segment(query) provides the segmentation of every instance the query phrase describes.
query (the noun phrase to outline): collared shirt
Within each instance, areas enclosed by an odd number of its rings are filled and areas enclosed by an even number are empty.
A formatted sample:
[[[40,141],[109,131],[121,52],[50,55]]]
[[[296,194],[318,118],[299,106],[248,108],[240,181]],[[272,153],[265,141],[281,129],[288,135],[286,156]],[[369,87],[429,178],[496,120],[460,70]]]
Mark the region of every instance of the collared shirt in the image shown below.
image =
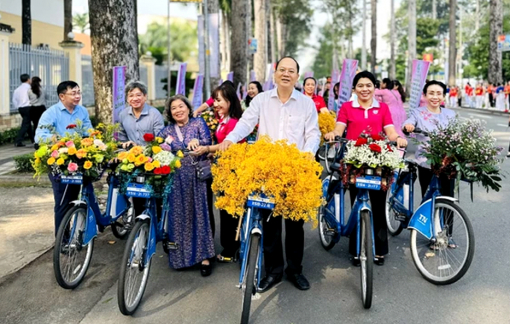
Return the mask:
[[[164,121],[160,111],[146,103],[140,115],[137,119],[133,113],[133,108],[128,106],[119,113],[119,121],[120,125],[119,136],[119,141],[124,142],[129,140],[134,142],[139,145],[146,145],[143,136],[148,133],[156,136],[164,127]]]
[[[36,94],[35,95],[31,89],[28,90],[28,94],[31,106],[43,106],[46,104],[45,99],[45,94],[43,89],[41,87],[40,91],[40,95],[39,98]]]
[[[28,107],[30,106],[30,102],[28,92],[31,86],[27,83],[22,83],[13,93],[13,97],[12,102],[13,104],[16,109],[23,107]]]
[[[220,119],[218,128],[217,129],[215,133],[215,136],[218,143],[222,143],[230,132],[234,129],[237,124],[239,120],[235,118],[228,117]],[[239,142],[241,143],[245,142],[245,139],[243,139]]]
[[[372,106],[366,109],[360,106],[359,101],[350,101],[342,104],[336,122],[347,126],[347,133],[346,138],[350,140],[356,140],[363,131],[370,131],[370,134],[378,134],[383,131],[385,127],[394,126],[389,108],[385,103],[380,103],[375,99],[373,99]]]
[[[83,130],[82,136],[88,135],[88,130],[92,128],[92,126],[87,109],[83,106],[77,105],[74,109],[72,113],[70,113],[60,100],[59,102],[46,110],[42,115],[39,121],[35,136],[35,142],[39,143],[52,137],[53,135],[49,129],[41,128],[41,126],[52,126],[60,136],[64,136],[67,132],[71,134],[79,130],[78,128],[71,129],[67,129],[67,125],[76,124],[80,120],[82,124],[81,130]]]
[[[327,106],[322,96],[317,95],[313,93],[311,98],[315,105],[317,112],[321,112],[319,111],[323,108],[327,108]]]
[[[225,139],[235,143],[243,139],[251,133],[256,125],[259,124],[258,132],[258,136],[267,135],[274,141],[283,139],[287,139],[290,144],[296,144],[299,150],[314,153],[317,151],[320,143],[320,133],[318,125],[318,117],[315,105],[311,99],[294,89],[288,102],[282,103],[278,97],[277,88],[271,90],[259,94],[253,99],[234,129]]]

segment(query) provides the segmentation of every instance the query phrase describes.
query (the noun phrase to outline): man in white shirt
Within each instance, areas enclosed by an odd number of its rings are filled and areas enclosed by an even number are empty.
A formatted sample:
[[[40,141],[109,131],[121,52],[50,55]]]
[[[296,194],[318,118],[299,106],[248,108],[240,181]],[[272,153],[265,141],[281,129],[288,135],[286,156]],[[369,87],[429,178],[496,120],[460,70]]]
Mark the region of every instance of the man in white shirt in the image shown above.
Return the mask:
[[[20,76],[20,80],[22,83],[13,93],[13,97],[12,102],[14,106],[19,112],[22,118],[22,124],[14,145],[17,147],[23,147],[26,145],[22,143],[25,133],[28,133],[30,139],[33,144],[34,142],[34,132],[32,131],[30,115],[30,102],[28,92],[30,88],[30,76],[27,74],[23,74]]]
[[[299,65],[293,57],[284,57],[277,62],[276,69],[274,76],[277,87],[272,90],[261,93],[253,99],[234,129],[220,145],[220,150],[226,150],[232,143],[236,143],[251,133],[255,126],[259,123],[258,135],[267,135],[273,140],[287,139],[290,144],[295,143],[300,150],[309,153],[312,160],[320,144],[320,131],[318,127],[318,117],[314,102],[300,92],[293,88],[299,77]],[[260,281],[258,292],[264,292],[282,280],[284,265],[282,239],[282,217],[269,217],[270,210],[261,210],[261,215],[264,220],[264,252],[266,276]],[[303,221],[293,221],[286,218],[285,222],[286,232],[286,240],[285,244],[287,267],[285,271],[289,280],[300,290],[307,290],[310,286],[308,281],[302,273],[302,264],[304,245],[304,238]]]

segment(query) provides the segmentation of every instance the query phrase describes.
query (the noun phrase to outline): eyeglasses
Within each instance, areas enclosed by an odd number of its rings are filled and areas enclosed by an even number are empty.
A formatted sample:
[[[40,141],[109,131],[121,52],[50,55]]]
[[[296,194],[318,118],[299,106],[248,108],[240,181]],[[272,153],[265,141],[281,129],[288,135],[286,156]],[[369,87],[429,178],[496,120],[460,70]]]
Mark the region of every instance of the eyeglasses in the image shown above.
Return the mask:
[[[282,74],[285,74],[287,72],[289,75],[293,75],[297,72],[293,69],[288,69],[282,68],[278,68],[278,70],[277,71]]]

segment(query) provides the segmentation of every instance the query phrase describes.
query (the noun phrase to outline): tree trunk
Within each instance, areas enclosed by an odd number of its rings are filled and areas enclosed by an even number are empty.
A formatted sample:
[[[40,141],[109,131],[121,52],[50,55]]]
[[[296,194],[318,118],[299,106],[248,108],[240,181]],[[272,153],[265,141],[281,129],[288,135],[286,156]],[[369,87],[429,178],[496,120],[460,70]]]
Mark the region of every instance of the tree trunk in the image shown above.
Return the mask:
[[[208,0],[207,9],[209,14],[212,14],[218,13],[219,15],[219,4],[218,0]],[[212,77],[212,75],[211,74],[210,81],[211,91],[215,89],[219,84],[220,78],[221,80],[221,74],[217,77]],[[214,63],[211,59],[210,62],[210,72],[211,70],[212,64],[217,64],[217,70],[221,72],[221,62],[219,58],[218,61]],[[213,46],[218,46],[218,50],[219,48],[219,44],[217,44],[209,43],[209,47],[211,50]],[[206,96],[210,96],[210,94],[206,94]],[[211,19],[211,16],[209,15],[209,19]],[[212,30],[210,30],[211,34]]]
[[[497,84],[503,82],[502,77],[502,52],[497,50],[497,43],[499,35],[503,35],[503,9],[502,0],[490,0],[490,33],[489,40],[490,38],[489,53],[489,64],[488,79],[489,83]]]
[[[352,25],[354,17],[353,16],[353,10],[352,6],[349,6],[345,9],[349,11],[348,12],[347,29],[348,27],[349,32],[347,36],[348,45],[347,48],[347,58],[352,59],[354,59],[353,38]],[[355,4],[357,3],[352,3],[353,6],[357,5]]]
[[[254,68],[256,75],[257,80],[262,83],[266,82],[265,81],[265,73],[267,61],[266,55],[267,51],[266,24],[267,24],[266,17],[266,0],[254,0],[255,26],[255,38],[257,39],[258,45],[257,51],[254,56]]]
[[[279,17],[277,17],[276,22],[277,43],[278,49],[278,57],[280,58],[284,56],[285,41],[284,41],[283,37],[285,34],[285,26]]]
[[[395,0],[391,0],[391,18],[390,43],[390,73],[390,77],[393,81],[396,77],[396,69],[395,64],[396,66],[395,57],[395,15],[394,4]]]
[[[226,12],[222,10],[222,28],[221,37],[220,41],[222,49],[221,54],[222,54],[221,61],[222,70],[226,70],[230,68],[230,20]]]
[[[408,58],[406,80],[406,89],[409,94],[411,87],[412,62],[416,57],[416,0],[409,0],[408,7],[408,14],[409,18],[408,29]]]
[[[252,1],[248,0],[247,13],[246,23],[247,29],[247,39],[250,39],[254,37],[253,34],[253,30],[252,17],[253,19]],[[253,69],[253,54],[249,54],[249,51],[248,53],[248,63],[247,70],[250,71]],[[249,76],[248,74],[246,77],[246,84],[250,81]]]
[[[269,16],[270,22],[269,35],[269,39],[271,46],[270,45],[271,55],[271,63],[275,63],[277,60],[278,55],[276,52],[275,31],[276,27],[275,24],[275,20],[274,9],[271,4],[269,6],[270,13]]]
[[[70,40],[68,36],[68,34],[72,32],[73,27],[72,22],[72,0],[64,0],[64,35],[63,39],[64,41],[68,41]]]
[[[457,0],[449,0],[450,4],[449,11],[450,9],[449,24],[449,55],[448,78],[448,83],[452,86],[456,84],[456,59],[457,51],[456,53],[457,48],[456,35],[456,18]]]
[[[432,0],[432,19],[437,19],[436,1],[437,0]]]
[[[367,70],[367,59],[366,38],[366,28],[367,12],[367,8],[366,1],[364,0],[362,2],[362,31],[362,41],[361,62],[361,69],[363,70]]]
[[[92,51],[92,62],[94,86],[94,92],[96,100],[95,109],[96,115],[99,121],[108,123],[112,121],[112,109],[113,103],[112,92],[113,66],[126,66],[126,83],[132,80],[139,80],[138,36],[137,31],[137,13],[136,0],[88,0],[89,9],[90,27]]]
[[[27,45],[32,45],[32,41],[31,18],[31,0],[22,0],[22,16],[21,14],[22,20],[22,44]]]
[[[377,41],[377,0],[371,0],[371,70],[374,75],[375,75],[376,71],[377,57],[376,59]]]
[[[231,57],[230,70],[234,72],[234,83],[236,90],[239,83],[243,84],[246,82],[247,70],[248,45],[247,32],[247,19],[249,0],[238,0],[236,1],[232,1],[232,13],[231,17],[232,27],[232,43],[235,46],[231,46]]]

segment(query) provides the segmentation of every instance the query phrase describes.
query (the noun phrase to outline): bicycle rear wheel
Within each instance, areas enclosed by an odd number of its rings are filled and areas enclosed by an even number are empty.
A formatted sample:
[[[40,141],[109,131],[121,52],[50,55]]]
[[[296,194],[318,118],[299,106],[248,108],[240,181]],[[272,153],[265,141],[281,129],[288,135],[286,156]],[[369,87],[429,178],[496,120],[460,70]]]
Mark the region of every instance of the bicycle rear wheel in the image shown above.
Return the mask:
[[[324,206],[320,206],[322,207],[319,207],[318,216],[318,220],[319,224],[318,229],[319,233],[320,241],[322,245],[325,250],[329,250],[333,248],[336,244],[334,238],[334,232],[332,232],[329,225],[326,220],[324,216]]]
[[[61,223],[57,233],[53,255],[53,264],[55,277],[59,285],[66,289],[75,289],[81,282],[90,264],[94,243],[93,238],[87,245],[83,245],[83,236],[86,229],[87,209],[83,206],[73,206],[65,215]]]
[[[126,244],[121,264],[120,274],[118,286],[118,305],[122,314],[127,315],[132,315],[138,307],[144,293],[148,280],[151,263],[150,258],[146,265],[144,262],[149,242],[149,238],[150,220],[145,220],[136,222],[130,234]]]
[[[385,209],[385,214],[388,231],[392,236],[396,236],[400,234],[402,232],[403,228],[402,222],[396,218],[397,215],[391,206],[390,199],[393,194],[391,190],[387,190],[386,202]]]
[[[374,261],[371,219],[368,211],[364,210],[361,211],[360,230],[360,253],[359,257],[360,261],[362,300],[364,308],[367,309],[371,307],[372,300],[373,280],[373,267]]]
[[[472,261],[474,254],[475,244],[474,235],[471,223],[464,211],[459,206],[448,200],[439,198],[435,200],[435,206],[432,222],[433,220],[438,228],[437,241],[434,243],[413,229],[411,232],[411,251],[414,263],[421,274],[426,280],[437,285],[445,285],[453,283],[459,280],[467,271]]]
[[[249,321],[249,319],[252,297],[256,292],[256,283],[258,276],[258,271],[260,271],[258,263],[259,252],[260,248],[260,235],[256,234],[252,234],[250,237],[250,245],[247,263],[246,266],[244,279],[241,285],[244,297],[243,296],[242,313],[241,324],[247,324]]]

